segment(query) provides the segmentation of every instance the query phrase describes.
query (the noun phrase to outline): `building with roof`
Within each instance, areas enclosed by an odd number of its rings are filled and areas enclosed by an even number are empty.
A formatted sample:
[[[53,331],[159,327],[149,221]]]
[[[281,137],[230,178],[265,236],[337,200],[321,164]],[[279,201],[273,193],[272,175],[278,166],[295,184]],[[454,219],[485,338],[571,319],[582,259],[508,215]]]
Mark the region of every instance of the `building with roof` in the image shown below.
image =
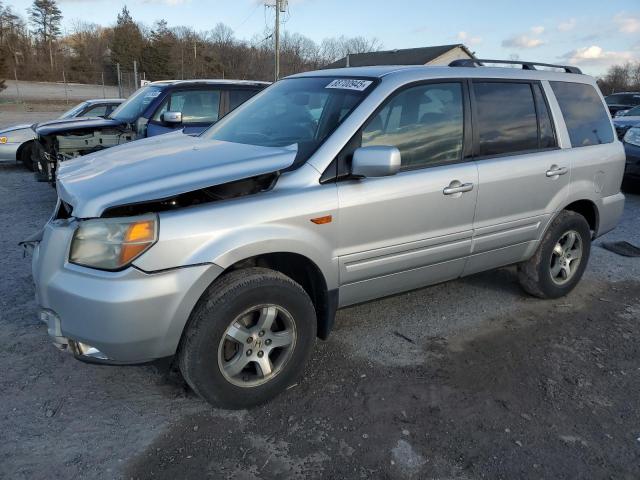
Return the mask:
[[[446,45],[405,49],[401,49],[350,54],[340,59],[325,66],[326,69],[333,68],[386,65],[447,65],[452,61],[460,59],[471,59],[476,57],[464,44],[454,44],[452,45]]]

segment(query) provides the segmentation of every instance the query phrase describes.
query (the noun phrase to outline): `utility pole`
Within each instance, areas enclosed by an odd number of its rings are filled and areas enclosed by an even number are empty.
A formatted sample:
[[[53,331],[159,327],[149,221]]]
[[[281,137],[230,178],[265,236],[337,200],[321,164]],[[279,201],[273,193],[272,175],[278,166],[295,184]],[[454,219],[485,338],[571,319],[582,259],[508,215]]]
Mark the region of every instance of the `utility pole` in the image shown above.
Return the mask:
[[[268,7],[275,7],[275,18],[274,39],[275,43],[274,76],[276,82],[279,79],[280,71],[280,13],[285,12],[287,8],[287,0],[271,0],[276,3],[272,5],[269,0],[264,4]]]

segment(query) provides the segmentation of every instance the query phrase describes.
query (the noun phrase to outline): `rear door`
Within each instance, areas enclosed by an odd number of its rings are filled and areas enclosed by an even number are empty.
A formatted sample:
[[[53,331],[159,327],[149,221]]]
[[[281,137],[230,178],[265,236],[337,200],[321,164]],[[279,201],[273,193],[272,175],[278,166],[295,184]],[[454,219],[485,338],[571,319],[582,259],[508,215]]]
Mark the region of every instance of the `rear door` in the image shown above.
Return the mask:
[[[553,214],[567,196],[570,177],[570,160],[558,147],[557,137],[542,83],[535,81],[519,81],[474,79],[471,83],[474,135],[474,150],[478,172],[479,188],[475,218],[472,254],[465,268],[467,274],[523,260]]]
[[[371,117],[361,130],[361,146],[384,145],[397,147],[401,154],[401,172],[391,177],[338,181],[339,225],[340,302],[343,306],[458,277],[471,250],[472,225],[477,193],[477,169],[474,162],[466,160],[465,136],[470,134],[469,112],[465,82],[455,80],[443,81],[415,85],[393,94],[380,110]]]
[[[221,117],[221,90],[217,87],[208,87],[172,91],[159,106],[154,113],[149,122],[147,130],[147,136],[153,136],[181,129],[187,134],[198,134],[215,122]],[[163,115],[166,111],[182,113],[182,124],[164,122]]]

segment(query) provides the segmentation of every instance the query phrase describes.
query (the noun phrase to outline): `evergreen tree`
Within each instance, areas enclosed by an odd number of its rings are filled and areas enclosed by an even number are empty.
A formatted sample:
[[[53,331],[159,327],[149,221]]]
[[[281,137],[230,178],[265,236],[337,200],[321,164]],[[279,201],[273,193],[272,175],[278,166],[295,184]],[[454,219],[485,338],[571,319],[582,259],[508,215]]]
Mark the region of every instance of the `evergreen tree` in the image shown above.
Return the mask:
[[[61,33],[61,25],[62,15],[61,11],[57,5],[55,0],[34,0],[32,6],[28,9],[29,21],[34,28],[33,32],[39,39],[42,45],[48,46],[51,70],[54,70],[53,42],[58,38]]]
[[[139,26],[135,23],[126,5],[118,15],[116,25],[113,30],[113,36],[111,44],[111,58],[114,63],[119,63],[122,69],[129,70],[133,69],[133,62],[136,61],[140,64],[142,58],[142,54],[145,44],[145,40]]]

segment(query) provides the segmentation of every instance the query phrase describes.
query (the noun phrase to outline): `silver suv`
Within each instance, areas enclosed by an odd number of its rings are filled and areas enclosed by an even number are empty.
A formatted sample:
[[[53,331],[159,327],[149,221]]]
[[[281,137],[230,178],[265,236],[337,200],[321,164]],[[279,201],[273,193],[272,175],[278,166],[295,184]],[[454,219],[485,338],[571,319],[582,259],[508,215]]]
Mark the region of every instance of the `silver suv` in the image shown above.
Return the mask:
[[[317,71],[287,77],[263,91],[198,137],[174,134],[142,140],[62,163],[57,181],[58,205],[42,232],[26,241],[34,245],[33,271],[41,317],[59,347],[86,361],[129,365],[174,355],[188,384],[209,403],[230,408],[243,408],[267,401],[297,380],[317,337],[327,338],[339,308],[510,264],[517,265],[523,289],[540,298],[563,297],[577,285],[588,263],[591,241],[615,227],[623,210],[624,196],[619,192],[626,159],[595,81],[573,67],[540,70],[539,64],[521,63],[522,69],[486,66],[480,61],[458,62],[448,67],[388,66]]]

